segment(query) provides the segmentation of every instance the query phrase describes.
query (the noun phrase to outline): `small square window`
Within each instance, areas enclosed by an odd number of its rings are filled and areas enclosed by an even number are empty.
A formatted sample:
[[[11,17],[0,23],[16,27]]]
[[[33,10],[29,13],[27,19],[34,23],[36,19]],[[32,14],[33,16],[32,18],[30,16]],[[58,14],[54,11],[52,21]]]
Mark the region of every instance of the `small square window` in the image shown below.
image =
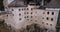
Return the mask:
[[[45,14],[45,12],[42,13]]]
[[[30,17],[33,18],[33,16]]]
[[[20,12],[20,9],[19,10]]]
[[[13,16],[15,15],[13,14],[12,14]]]
[[[8,15],[7,16],[8,18]]]
[[[11,10],[14,11],[14,9]]]
[[[23,9],[26,10],[26,8]]]
[[[28,15],[27,18],[29,18]]]
[[[32,21],[32,20],[31,19],[31,21]]]
[[[23,13],[26,14],[26,12]]]
[[[33,10],[33,8],[30,9]]]
[[[48,23],[45,24],[48,25]]]
[[[46,13],[49,15],[49,12]]]
[[[46,19],[49,20],[48,16]]]
[[[52,12],[52,15],[54,15],[54,12]]]
[[[53,21],[53,18],[51,18],[51,21]]]
[[[23,9],[22,10],[23,12]]]
[[[31,14],[33,14],[32,11]]]
[[[52,26],[52,24],[49,25]]]
[[[29,12],[26,13],[29,14]]]
[[[26,17],[27,16],[23,17],[26,18]]]
[[[21,16],[20,12],[19,15],[20,16]]]
[[[19,20],[22,20],[20,17]]]
[[[27,10],[29,10],[28,7]]]

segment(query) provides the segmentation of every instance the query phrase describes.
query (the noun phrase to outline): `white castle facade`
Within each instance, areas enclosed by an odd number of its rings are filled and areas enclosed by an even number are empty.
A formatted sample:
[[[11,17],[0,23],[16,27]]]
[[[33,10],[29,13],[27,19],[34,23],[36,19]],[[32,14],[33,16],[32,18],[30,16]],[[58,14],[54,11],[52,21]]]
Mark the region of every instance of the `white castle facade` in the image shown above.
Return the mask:
[[[12,12],[12,14],[7,14],[6,16],[8,17],[5,19],[5,23],[7,23],[7,24],[12,26],[16,28],[16,29],[20,29],[22,27],[27,27],[25,26],[30,25],[34,23],[35,23],[39,24],[41,28],[45,28],[44,27],[48,29],[48,30],[52,30],[56,31],[56,26],[59,12],[60,9],[58,8],[59,9],[55,8],[48,8],[48,6],[45,10],[43,9],[38,9],[36,8],[40,6],[36,5],[38,6],[34,5],[31,5],[36,3],[31,2],[27,5],[24,5],[24,2],[21,0],[15,0],[13,1],[11,2],[13,3],[10,3],[7,10]]]

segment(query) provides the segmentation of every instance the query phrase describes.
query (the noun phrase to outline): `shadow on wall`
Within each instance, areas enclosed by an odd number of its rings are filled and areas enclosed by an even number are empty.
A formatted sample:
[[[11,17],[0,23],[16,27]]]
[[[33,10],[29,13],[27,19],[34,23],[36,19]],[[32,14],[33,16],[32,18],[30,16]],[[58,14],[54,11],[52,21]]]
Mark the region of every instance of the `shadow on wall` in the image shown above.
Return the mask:
[[[4,9],[3,0],[0,0],[0,10],[3,11],[4,11]]]

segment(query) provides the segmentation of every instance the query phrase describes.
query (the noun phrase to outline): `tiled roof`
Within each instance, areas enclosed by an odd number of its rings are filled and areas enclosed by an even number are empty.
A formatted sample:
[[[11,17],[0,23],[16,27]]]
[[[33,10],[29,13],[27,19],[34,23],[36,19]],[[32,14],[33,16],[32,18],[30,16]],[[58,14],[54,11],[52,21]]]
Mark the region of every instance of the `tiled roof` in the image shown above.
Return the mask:
[[[25,5],[24,0],[15,0],[13,1],[7,6],[12,7],[26,7],[28,5]]]
[[[50,8],[60,8],[60,0],[50,0],[52,1],[45,6],[45,7]]]

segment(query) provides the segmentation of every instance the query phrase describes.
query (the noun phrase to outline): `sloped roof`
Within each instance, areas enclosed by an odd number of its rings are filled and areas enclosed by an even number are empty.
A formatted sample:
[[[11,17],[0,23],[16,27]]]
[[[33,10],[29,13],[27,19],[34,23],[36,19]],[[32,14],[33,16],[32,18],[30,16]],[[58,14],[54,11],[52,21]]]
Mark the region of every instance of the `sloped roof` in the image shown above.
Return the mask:
[[[45,6],[45,7],[50,8],[60,8],[60,0],[50,0],[52,1]]]
[[[25,5],[24,0],[15,0],[13,1],[7,6],[12,7],[26,7],[28,5]]]

